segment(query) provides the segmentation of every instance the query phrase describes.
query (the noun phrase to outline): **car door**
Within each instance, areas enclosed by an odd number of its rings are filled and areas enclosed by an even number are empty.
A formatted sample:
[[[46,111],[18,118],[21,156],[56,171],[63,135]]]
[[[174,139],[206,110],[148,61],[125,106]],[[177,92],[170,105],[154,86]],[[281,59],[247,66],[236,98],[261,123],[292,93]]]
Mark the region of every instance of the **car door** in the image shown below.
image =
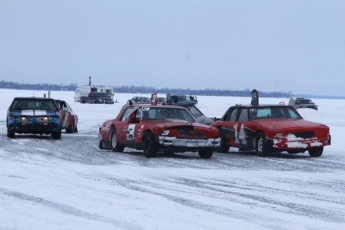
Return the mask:
[[[226,139],[228,146],[235,147],[239,147],[238,142],[236,139],[237,137],[237,129],[236,122],[238,115],[239,111],[239,107],[234,107],[230,109],[229,110],[224,116],[223,116],[221,124],[221,127]]]
[[[117,134],[118,139],[120,143],[125,144],[128,142],[129,125],[131,125],[134,113],[138,108],[139,107],[127,107],[122,113],[118,121],[115,122],[115,126]]]
[[[134,107],[128,114],[128,118],[126,115],[123,119],[123,121],[119,122],[117,126],[118,136],[120,133],[119,141],[124,144],[127,146],[131,147],[131,146],[135,147],[137,144],[142,142],[141,139],[140,128],[141,116],[141,112],[142,108],[140,107]]]
[[[238,114],[238,118],[236,119],[234,127],[235,131],[235,143],[239,145],[239,146],[243,148],[247,148],[248,144],[247,142],[248,140],[246,124],[249,120],[249,117],[248,108],[240,108]]]

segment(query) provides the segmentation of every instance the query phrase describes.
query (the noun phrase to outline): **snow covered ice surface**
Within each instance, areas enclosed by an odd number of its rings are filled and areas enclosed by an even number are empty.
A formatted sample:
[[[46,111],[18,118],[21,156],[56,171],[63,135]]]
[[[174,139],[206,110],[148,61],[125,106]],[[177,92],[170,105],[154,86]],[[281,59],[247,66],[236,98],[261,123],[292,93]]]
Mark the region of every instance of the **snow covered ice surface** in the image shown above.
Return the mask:
[[[216,153],[209,159],[202,159],[195,153],[177,153],[173,155],[160,154],[155,158],[146,159],[141,151],[126,148],[124,153],[116,153],[98,148],[98,128],[104,121],[115,117],[125,102],[136,94],[114,94],[119,103],[112,105],[79,104],[74,102],[74,92],[50,92],[53,98],[66,100],[79,117],[78,133],[70,134],[63,133],[61,140],[53,140],[50,136],[18,135],[13,139],[6,137],[6,110],[15,96],[42,96],[45,91],[11,90],[1,89],[0,146],[0,229],[12,230],[17,229],[74,229],[92,230],[99,229],[150,230],[154,229],[203,230],[254,229],[345,229],[345,158],[344,154],[345,112],[345,100],[312,99],[319,106],[319,110],[303,109],[298,110],[305,119],[322,123],[331,127],[332,145],[325,147],[323,155],[319,158],[311,158],[308,153],[293,155],[282,153],[263,158],[249,152],[238,152],[235,148],[226,154]],[[198,96],[200,110],[210,117],[221,117],[228,107],[235,104],[249,104],[251,98]],[[271,103],[288,102],[288,98],[260,98],[260,103]]]

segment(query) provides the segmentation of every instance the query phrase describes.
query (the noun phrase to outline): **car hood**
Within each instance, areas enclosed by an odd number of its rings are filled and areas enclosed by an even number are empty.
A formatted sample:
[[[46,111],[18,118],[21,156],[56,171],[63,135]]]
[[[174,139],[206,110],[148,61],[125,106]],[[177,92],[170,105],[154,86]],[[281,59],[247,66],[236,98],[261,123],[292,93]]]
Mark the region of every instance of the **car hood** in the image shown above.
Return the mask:
[[[185,126],[192,126],[200,128],[210,129],[214,129],[217,130],[217,129],[208,125],[197,122],[193,122],[183,121],[176,119],[169,119],[165,120],[150,120],[142,122],[145,123],[157,126],[164,128],[173,128]]]
[[[304,128],[311,129],[309,128],[314,128],[327,127],[328,129],[328,126],[315,122],[309,121],[302,119],[272,119],[270,120],[256,120],[252,121],[253,123],[266,128],[275,129],[282,129],[286,130],[287,129]]]

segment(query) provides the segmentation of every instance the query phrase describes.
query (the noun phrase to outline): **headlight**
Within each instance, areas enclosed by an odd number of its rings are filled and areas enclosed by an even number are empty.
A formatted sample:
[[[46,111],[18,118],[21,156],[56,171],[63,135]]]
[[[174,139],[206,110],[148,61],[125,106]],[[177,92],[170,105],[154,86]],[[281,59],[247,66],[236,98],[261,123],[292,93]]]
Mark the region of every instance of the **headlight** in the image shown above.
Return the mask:
[[[161,135],[163,136],[167,136],[169,134],[170,130],[164,130]]]
[[[21,117],[21,121],[26,121],[26,117]]]
[[[48,121],[48,117],[41,117],[41,121],[45,121],[44,122]]]

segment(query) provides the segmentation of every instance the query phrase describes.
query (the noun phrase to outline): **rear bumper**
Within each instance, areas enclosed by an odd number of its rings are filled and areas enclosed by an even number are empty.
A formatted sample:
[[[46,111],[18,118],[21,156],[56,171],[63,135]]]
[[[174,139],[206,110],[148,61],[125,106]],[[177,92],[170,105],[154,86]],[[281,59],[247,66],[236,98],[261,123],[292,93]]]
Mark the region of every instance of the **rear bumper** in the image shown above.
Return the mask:
[[[194,148],[213,147],[215,148],[220,146],[220,138],[199,139],[181,139],[174,137],[159,136],[158,140],[160,145],[168,147],[187,147]]]

